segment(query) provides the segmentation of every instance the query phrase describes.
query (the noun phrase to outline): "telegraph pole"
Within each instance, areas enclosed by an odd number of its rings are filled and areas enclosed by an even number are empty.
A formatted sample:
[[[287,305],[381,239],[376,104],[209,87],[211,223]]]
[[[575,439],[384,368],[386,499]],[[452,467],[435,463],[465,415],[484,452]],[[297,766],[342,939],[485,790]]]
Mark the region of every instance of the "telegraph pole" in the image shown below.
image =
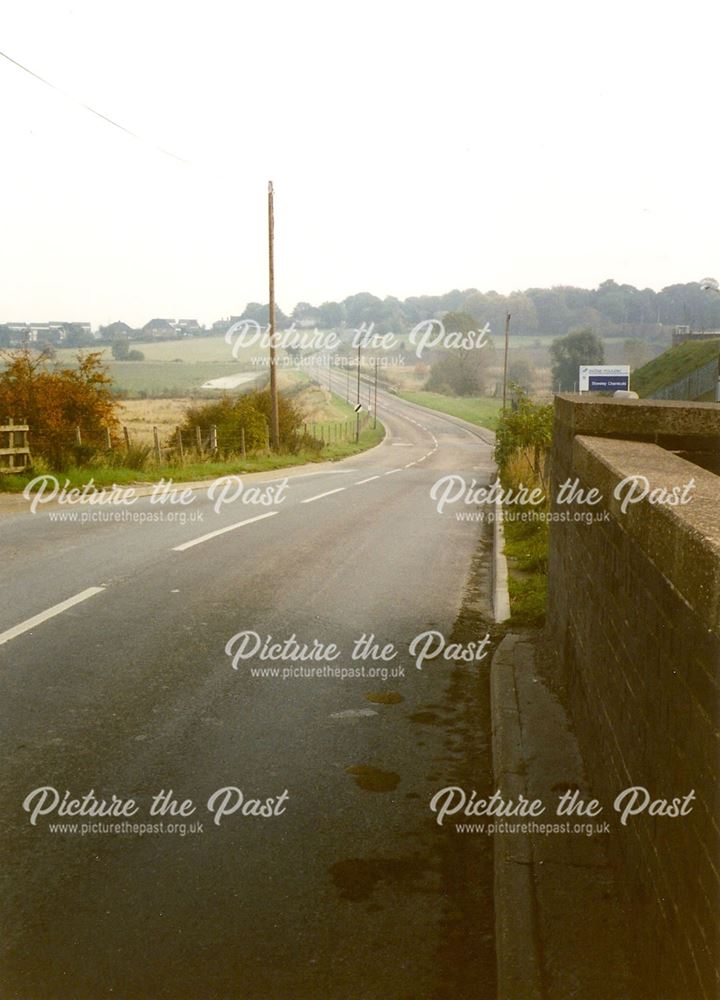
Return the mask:
[[[360,435],[361,394],[360,370],[361,358],[361,345],[359,341],[358,346],[357,373],[357,395],[356,418],[356,443],[359,443]]]
[[[511,313],[507,311],[505,321],[505,332],[504,355],[503,393],[502,411],[505,411],[506,406],[507,384],[508,362],[509,331],[510,327]]]
[[[375,368],[374,391],[374,414],[373,429],[377,428],[377,402],[378,380],[378,359],[376,356],[375,361]]]
[[[271,449],[276,452],[279,448],[279,419],[276,364],[275,329],[275,291],[274,268],[274,222],[273,185],[271,180],[268,184],[268,226],[269,300],[269,323],[270,345],[269,349],[270,369],[270,392],[271,404],[270,437]]]

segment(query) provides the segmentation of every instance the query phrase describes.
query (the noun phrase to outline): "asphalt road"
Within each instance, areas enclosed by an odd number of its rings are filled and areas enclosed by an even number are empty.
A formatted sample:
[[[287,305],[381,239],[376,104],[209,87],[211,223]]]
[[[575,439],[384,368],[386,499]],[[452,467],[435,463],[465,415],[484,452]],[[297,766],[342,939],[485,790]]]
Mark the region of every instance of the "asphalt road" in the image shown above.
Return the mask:
[[[234,502],[216,513],[205,490],[194,493],[183,523],[166,520],[83,523],[53,519],[68,506],[0,518],[3,600],[0,604],[0,703],[2,746],[0,829],[3,840],[0,997],[27,1000],[97,1000],[101,998],[330,998],[380,1000],[494,996],[490,840],[437,826],[428,801],[443,786],[490,787],[486,690],[488,660],[467,666],[436,660],[418,670],[407,652],[411,639],[429,628],[468,639],[479,627],[488,594],[467,589],[473,563],[482,580],[481,525],[437,512],[428,492],[438,477],[454,472],[486,482],[491,470],[491,449],[471,429],[380,393],[380,414],[389,432],[381,446],[343,463],[290,471],[283,502],[270,507]],[[333,668],[365,668],[365,677],[254,677],[253,669],[327,665],[252,659],[233,666],[225,644],[244,629],[281,641],[333,643],[342,651]],[[34,790],[49,786],[72,798],[134,799],[140,809],[131,819],[40,815],[34,826],[22,804]],[[238,787],[246,800],[262,800],[276,816],[228,814],[216,825],[207,802],[215,791]],[[51,832],[51,823],[185,823],[185,832]],[[364,633],[399,650],[390,663],[351,660],[352,644]],[[164,789],[196,806],[190,816],[148,816],[152,797]],[[170,512],[145,498],[124,509],[140,515]],[[244,487],[281,480],[283,473],[243,478]],[[464,595],[469,596],[477,619],[458,619]],[[405,676],[369,676],[371,668],[402,669]]]

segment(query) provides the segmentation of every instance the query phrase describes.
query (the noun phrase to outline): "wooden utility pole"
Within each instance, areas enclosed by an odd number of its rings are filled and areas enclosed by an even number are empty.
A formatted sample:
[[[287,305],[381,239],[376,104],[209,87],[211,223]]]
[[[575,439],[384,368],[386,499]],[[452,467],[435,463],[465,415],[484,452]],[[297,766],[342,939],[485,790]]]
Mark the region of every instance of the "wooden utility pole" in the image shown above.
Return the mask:
[[[373,428],[375,429],[377,426],[377,402],[378,380],[378,360],[379,359],[375,358],[375,367],[374,390],[374,415]]]
[[[277,451],[279,447],[279,420],[277,383],[275,336],[275,296],[274,263],[274,222],[273,185],[271,180],[268,184],[268,220],[269,284],[269,324],[270,346],[269,350],[270,366],[270,387],[271,407],[270,430],[270,444],[273,451]]]
[[[360,423],[361,401],[361,344],[358,342],[357,373],[357,394],[356,417],[356,435],[355,440],[359,443],[360,437]]]
[[[511,313],[507,311],[505,321],[505,332],[504,355],[503,393],[502,411],[505,411],[506,406],[507,386],[508,364],[509,331],[510,327]]]

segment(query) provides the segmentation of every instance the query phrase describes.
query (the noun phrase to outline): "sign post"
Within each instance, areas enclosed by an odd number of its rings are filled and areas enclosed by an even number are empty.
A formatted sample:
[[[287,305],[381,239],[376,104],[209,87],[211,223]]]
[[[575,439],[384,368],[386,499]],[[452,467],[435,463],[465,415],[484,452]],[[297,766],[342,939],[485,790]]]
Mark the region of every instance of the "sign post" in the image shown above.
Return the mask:
[[[579,370],[579,391],[606,391],[629,390],[630,374],[630,368],[626,365],[613,366],[609,365],[580,365]]]

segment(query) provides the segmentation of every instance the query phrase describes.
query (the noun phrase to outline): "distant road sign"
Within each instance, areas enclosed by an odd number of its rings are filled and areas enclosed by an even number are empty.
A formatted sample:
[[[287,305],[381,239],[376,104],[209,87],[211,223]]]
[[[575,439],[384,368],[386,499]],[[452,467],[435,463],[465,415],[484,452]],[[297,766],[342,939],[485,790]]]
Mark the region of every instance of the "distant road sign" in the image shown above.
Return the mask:
[[[604,365],[597,365],[593,366],[581,365],[579,369],[579,391],[606,391],[629,390],[630,372],[629,366],[623,365],[616,366]]]
[[[358,403],[354,406],[354,411],[355,413],[359,413],[362,409],[362,404]]]

